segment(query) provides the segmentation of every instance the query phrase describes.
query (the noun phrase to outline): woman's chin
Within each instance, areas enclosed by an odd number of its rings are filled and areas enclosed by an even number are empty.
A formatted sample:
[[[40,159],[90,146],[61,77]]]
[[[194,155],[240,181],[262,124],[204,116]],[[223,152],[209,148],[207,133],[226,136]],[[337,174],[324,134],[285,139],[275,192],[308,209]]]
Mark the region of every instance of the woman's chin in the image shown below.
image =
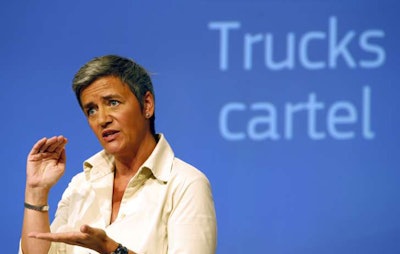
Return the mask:
[[[103,147],[105,151],[109,154],[116,156],[117,155],[121,152],[121,150],[119,146],[118,147],[113,145],[108,145]]]

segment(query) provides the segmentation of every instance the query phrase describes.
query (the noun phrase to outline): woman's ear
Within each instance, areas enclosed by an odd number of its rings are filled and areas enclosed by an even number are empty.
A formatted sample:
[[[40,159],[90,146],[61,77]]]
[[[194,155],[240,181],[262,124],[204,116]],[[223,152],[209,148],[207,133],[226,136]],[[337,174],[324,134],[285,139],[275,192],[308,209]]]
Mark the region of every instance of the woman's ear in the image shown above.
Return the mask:
[[[153,116],[154,112],[154,98],[153,94],[149,91],[147,91],[144,97],[143,104],[144,115],[146,118],[150,118]]]

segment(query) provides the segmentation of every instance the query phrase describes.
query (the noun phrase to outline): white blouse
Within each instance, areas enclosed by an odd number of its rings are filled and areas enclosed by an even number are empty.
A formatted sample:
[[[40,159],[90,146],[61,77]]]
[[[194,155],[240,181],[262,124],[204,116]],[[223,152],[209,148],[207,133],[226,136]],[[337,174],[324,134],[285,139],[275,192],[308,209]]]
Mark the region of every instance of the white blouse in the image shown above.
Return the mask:
[[[139,254],[161,254],[165,253],[176,254],[180,253],[195,254],[214,254],[216,249],[216,218],[213,199],[210,184],[205,175],[192,166],[175,157],[171,148],[163,135],[159,133],[159,140],[154,150],[135,176],[130,180],[122,199],[118,215],[114,222],[110,225],[114,170],[114,161],[113,156],[107,154],[104,150],[96,154],[84,162],[84,172],[78,174],[74,177],[65,191],[58,205],[54,221],[51,225],[51,232],[58,232],[79,231],[80,226],[85,224],[105,230],[108,236],[135,252]],[[77,246],[68,245],[63,243],[52,243],[49,254],[85,254],[98,252]]]

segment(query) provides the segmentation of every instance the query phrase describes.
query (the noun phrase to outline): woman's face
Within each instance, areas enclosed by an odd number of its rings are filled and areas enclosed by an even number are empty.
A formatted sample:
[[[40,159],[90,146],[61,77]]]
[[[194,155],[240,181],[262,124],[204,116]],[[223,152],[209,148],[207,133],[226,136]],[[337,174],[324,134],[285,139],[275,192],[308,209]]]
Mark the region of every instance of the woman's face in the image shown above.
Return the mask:
[[[141,109],[139,102],[128,86],[121,81],[119,77],[107,76],[98,79],[82,91],[80,96],[84,112],[87,117],[88,123],[104,149],[109,153],[118,156],[134,156],[143,145],[147,138],[152,137],[149,126],[149,117],[146,118],[146,112],[153,116],[154,104],[152,93],[148,92],[145,96],[143,109]]]

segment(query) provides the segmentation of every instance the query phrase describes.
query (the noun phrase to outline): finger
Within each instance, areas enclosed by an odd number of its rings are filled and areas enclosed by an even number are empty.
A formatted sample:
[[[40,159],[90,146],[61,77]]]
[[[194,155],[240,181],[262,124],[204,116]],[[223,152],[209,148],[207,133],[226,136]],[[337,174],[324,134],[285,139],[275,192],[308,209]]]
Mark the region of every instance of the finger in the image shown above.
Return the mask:
[[[80,227],[80,231],[84,234],[88,236],[92,237],[95,239],[105,239],[107,236],[104,230],[99,228],[92,227],[86,224]]]
[[[40,150],[42,146],[46,143],[47,139],[48,138],[44,137],[43,138],[37,141],[32,148],[29,154],[32,155],[39,153]]]
[[[44,233],[32,232],[28,234],[28,237],[40,239],[45,240],[52,241],[56,241],[65,238],[65,233],[62,234],[64,235],[60,235],[56,233]]]
[[[39,150],[38,153],[51,152],[53,151],[49,151],[49,148],[55,144],[56,142],[57,144],[57,137],[52,137],[48,139],[47,140],[42,146]]]
[[[67,162],[66,161],[66,154],[65,149],[61,151],[60,156],[58,160],[58,162],[63,163]]]
[[[61,136],[55,137],[55,142],[51,144],[50,145],[47,149],[48,152],[53,152],[60,153],[60,152],[64,147],[67,142],[67,139],[60,135]]]
[[[80,233],[76,232],[55,233],[42,233],[32,232],[28,234],[28,237],[39,239],[56,242],[63,242],[68,243],[79,242],[79,240],[84,236]]]
[[[56,150],[60,145],[61,143],[62,145],[62,140],[58,140],[57,137],[54,143],[50,143],[47,149],[46,148],[46,152],[55,152]]]
[[[57,147],[55,148],[54,152],[59,153],[64,149],[66,144],[68,143],[68,139],[62,136],[58,136],[60,137],[57,137],[58,142],[59,142]]]
[[[68,140],[67,138],[61,135],[57,137],[59,138],[58,139],[62,140],[64,145],[67,144]]]
[[[95,229],[86,224],[84,226],[83,224],[80,228],[80,230],[82,233],[89,234],[93,234],[95,231]]]
[[[61,242],[72,245],[76,245],[81,246],[87,248],[92,248],[88,245],[88,241],[87,234],[83,234],[80,232],[66,232],[64,233],[30,233],[29,232],[28,237],[55,242]]]

